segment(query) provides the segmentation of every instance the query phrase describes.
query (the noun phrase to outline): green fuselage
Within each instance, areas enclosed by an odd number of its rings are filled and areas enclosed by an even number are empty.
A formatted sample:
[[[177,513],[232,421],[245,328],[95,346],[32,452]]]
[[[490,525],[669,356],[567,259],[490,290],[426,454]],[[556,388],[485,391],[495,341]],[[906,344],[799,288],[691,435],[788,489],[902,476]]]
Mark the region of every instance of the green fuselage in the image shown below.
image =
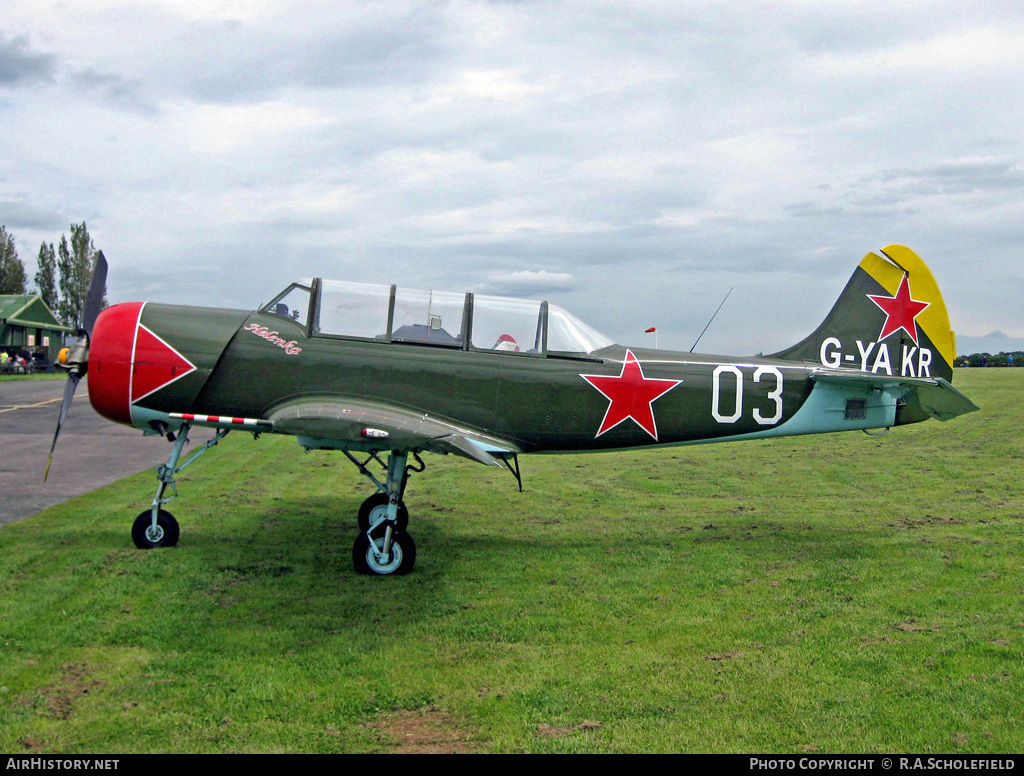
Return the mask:
[[[266,419],[278,406],[308,397],[356,400],[418,413],[514,443],[523,452],[599,450],[720,440],[750,435],[769,436],[894,425],[895,402],[865,420],[845,417],[843,403],[832,407],[833,416],[787,426],[804,406],[815,385],[809,376],[814,364],[759,358],[732,358],[612,345],[590,355],[542,355],[310,335],[309,329],[276,315],[147,304],[140,322],[196,365],[196,370],[138,402],[139,407],[157,413],[184,412]],[[643,386],[657,387],[640,395],[620,383],[631,376]]]

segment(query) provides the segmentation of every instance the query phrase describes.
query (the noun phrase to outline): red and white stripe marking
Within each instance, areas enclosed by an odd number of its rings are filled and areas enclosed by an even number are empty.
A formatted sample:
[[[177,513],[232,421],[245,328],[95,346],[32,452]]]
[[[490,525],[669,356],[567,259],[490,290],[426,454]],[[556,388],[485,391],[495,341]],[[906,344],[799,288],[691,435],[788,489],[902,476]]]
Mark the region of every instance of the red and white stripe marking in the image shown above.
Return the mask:
[[[169,418],[183,420],[191,422],[211,423],[215,424],[249,426],[265,426],[269,427],[273,425],[270,421],[259,419],[235,417],[186,413],[169,413]]]

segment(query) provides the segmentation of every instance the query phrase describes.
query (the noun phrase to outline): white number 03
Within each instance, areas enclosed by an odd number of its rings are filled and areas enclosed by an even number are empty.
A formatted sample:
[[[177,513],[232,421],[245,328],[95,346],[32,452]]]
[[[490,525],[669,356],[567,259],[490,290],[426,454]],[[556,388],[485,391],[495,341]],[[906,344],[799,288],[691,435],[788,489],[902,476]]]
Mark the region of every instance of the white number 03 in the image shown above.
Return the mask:
[[[712,415],[719,423],[735,423],[741,418],[743,411],[744,375],[737,365],[720,365],[714,370],[712,385]],[[753,375],[753,383],[761,383],[764,376],[772,376],[775,380],[775,387],[767,394],[767,398],[774,402],[775,412],[771,417],[765,417],[759,408],[753,409],[752,415],[755,421],[762,425],[774,425],[781,419],[783,410],[782,396],[784,385],[783,375],[777,368],[770,366],[757,367]],[[735,383],[735,398],[733,407],[722,408],[722,381],[731,379],[725,375],[731,376]]]

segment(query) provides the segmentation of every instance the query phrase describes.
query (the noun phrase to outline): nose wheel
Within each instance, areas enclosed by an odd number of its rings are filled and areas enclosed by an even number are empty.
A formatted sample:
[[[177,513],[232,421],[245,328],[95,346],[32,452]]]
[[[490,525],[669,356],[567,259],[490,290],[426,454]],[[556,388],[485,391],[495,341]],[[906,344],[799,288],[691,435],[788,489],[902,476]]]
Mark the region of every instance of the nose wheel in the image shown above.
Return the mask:
[[[182,423],[177,436],[168,435],[174,441],[167,463],[157,468],[158,486],[151,507],[138,515],[133,524],[132,537],[135,546],[140,549],[149,549],[174,546],[178,543],[180,532],[178,523],[171,513],[161,508],[168,502],[177,497],[178,493],[174,476],[202,454],[217,444],[230,431],[221,428],[213,438],[179,466],[179,461],[191,427],[189,423]],[[173,495],[167,495],[168,486]]]
[[[155,523],[152,518],[152,509],[147,509],[138,515],[133,524],[132,531],[132,539],[138,549],[149,549],[174,546],[178,543],[180,532],[178,523],[171,513],[161,509],[157,512],[157,519]]]

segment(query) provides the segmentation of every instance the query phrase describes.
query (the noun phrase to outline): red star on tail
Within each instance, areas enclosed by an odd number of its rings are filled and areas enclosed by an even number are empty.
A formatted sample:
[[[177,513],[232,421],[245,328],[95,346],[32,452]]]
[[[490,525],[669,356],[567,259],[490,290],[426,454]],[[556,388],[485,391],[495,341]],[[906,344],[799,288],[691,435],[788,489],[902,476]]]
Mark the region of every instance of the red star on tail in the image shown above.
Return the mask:
[[[919,345],[916,317],[928,307],[931,303],[912,300],[908,276],[904,275],[897,293],[894,297],[866,295],[888,316],[878,339],[879,343],[890,335],[902,329],[908,333],[915,345]]]
[[[655,379],[645,378],[640,364],[631,351],[627,349],[626,358],[619,376],[595,375],[579,375],[610,401],[609,405],[595,438],[600,436],[626,420],[631,419],[635,422],[656,441],[658,440],[657,428],[651,404],[681,382],[681,380]]]

